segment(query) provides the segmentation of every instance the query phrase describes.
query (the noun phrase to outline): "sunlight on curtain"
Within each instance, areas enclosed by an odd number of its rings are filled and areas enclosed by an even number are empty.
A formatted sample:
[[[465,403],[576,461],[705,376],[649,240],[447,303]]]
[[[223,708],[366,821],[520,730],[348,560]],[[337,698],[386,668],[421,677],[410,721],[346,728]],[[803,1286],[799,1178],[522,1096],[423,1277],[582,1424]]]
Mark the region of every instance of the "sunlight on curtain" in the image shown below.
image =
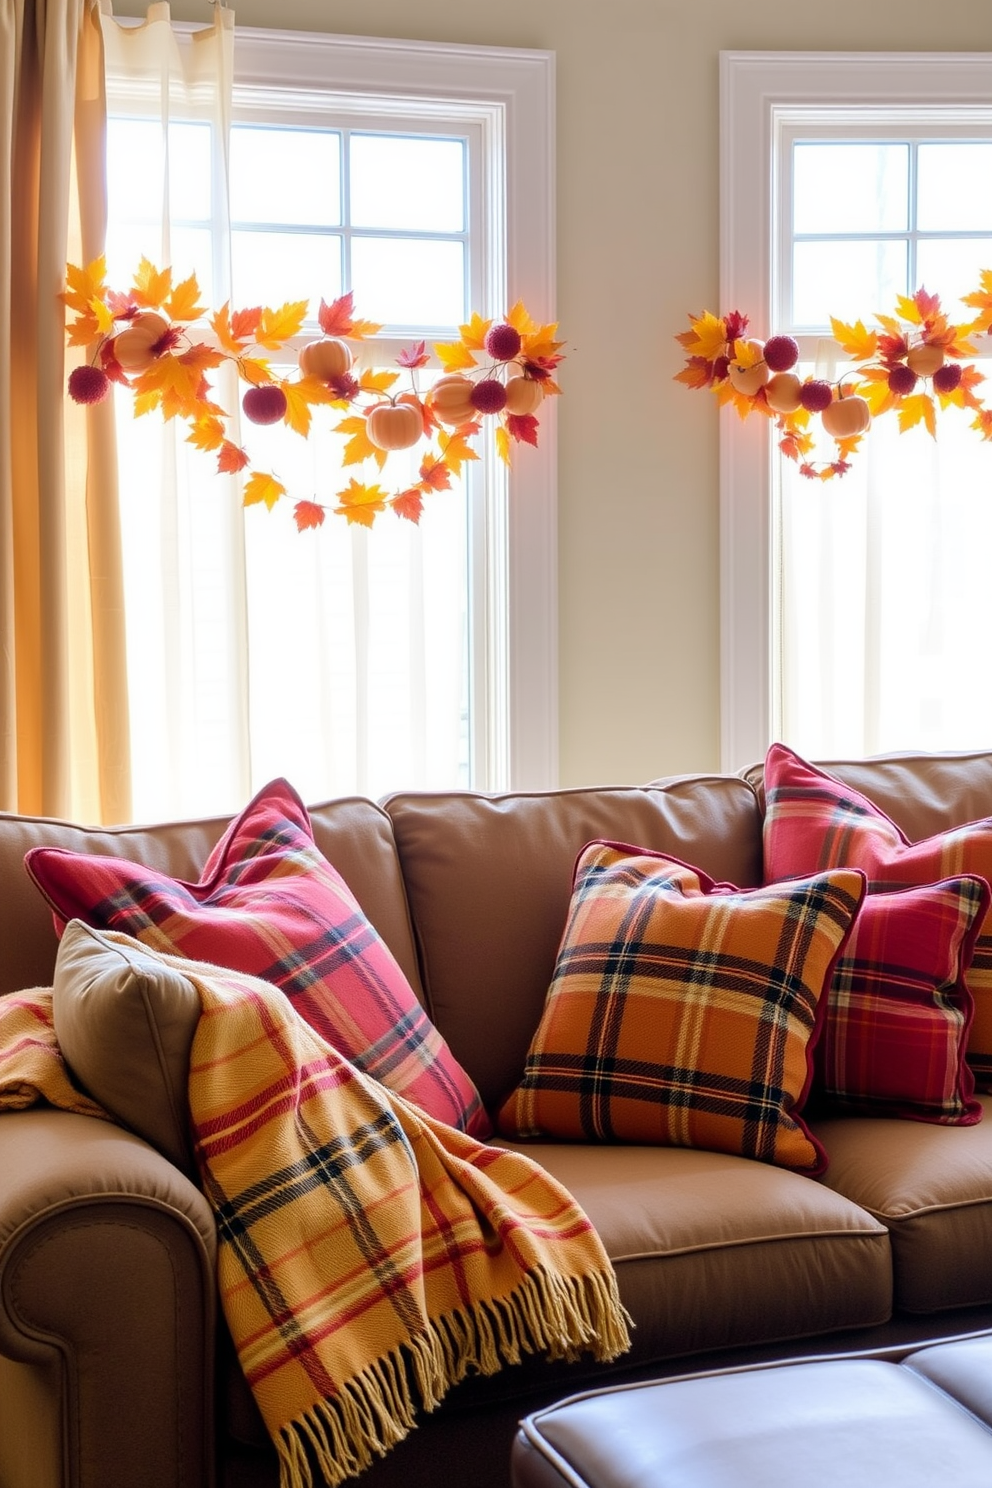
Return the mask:
[[[968,428],[969,415],[943,417],[936,442],[921,428],[899,435],[894,418],[876,421],[850,471],[841,479],[822,483],[801,478],[791,462],[782,461],[780,572],[781,697],[785,699],[778,736],[809,757],[826,758],[888,751],[987,748],[992,744],[992,694],[983,679],[982,640],[988,624],[992,538],[992,448]]]

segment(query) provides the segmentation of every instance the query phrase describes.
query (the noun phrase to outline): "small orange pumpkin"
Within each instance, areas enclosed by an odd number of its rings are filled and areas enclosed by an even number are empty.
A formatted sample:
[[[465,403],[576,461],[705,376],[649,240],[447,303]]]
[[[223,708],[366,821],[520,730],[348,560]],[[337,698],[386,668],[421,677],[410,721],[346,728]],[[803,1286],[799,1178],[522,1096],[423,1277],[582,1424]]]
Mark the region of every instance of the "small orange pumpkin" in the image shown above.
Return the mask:
[[[737,392],[745,396],[753,396],[759,389],[767,384],[771,375],[770,370],[763,359],[764,343],[759,340],[750,339],[746,344],[763,358],[750,365],[746,366],[731,359],[728,368],[728,378]]]
[[[410,448],[418,442],[423,434],[423,423],[419,409],[406,402],[400,403],[384,402],[373,407],[367,415],[366,428],[369,440],[378,448],[384,451],[395,451]]]
[[[312,375],[329,382],[350,372],[353,362],[352,352],[346,342],[338,338],[329,337],[306,344],[300,351],[298,360],[300,369],[304,375]]]
[[[543,389],[540,381],[524,376],[512,376],[507,381],[505,411],[510,414],[520,416],[534,413],[543,399]]]
[[[919,376],[930,376],[944,364],[945,354],[941,347],[927,343],[921,343],[910,350],[906,356],[906,364]]]
[[[156,312],[148,311],[137,315],[127,328],[120,331],[114,339],[113,347],[115,359],[124,371],[131,374],[145,373],[156,359],[152,348],[169,329],[169,322]]]
[[[796,412],[801,406],[801,383],[799,377],[791,371],[783,371],[773,375],[765,385],[765,397],[769,407],[776,413],[786,415]]]
[[[870,409],[866,400],[858,395],[837,397],[821,414],[821,422],[826,432],[834,438],[847,438],[863,433],[868,427],[871,421]]]
[[[473,382],[457,373],[440,378],[430,389],[429,398],[431,406],[437,418],[443,423],[456,426],[469,422],[477,417],[477,410],[472,402]]]

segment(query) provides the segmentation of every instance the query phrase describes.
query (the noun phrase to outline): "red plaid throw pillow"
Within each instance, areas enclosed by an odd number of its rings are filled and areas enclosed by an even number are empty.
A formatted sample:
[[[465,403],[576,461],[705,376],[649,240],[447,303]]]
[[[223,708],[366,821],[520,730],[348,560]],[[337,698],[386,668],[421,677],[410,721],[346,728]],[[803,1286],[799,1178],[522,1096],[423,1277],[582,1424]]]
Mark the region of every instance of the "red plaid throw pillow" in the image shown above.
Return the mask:
[[[841,866],[859,867],[867,876],[869,893],[935,883],[964,873],[992,881],[992,817],[972,822],[912,844],[896,824],[867,798],[780,744],[773,744],[765,759],[764,879],[768,883]],[[968,1040],[967,1057],[980,1089],[992,1089],[992,911],[987,911],[981,920],[970,967],[965,976],[974,1001],[974,1015]]]
[[[989,887],[982,879],[966,876],[922,887],[866,896],[851,936],[838,962],[828,996],[825,1024],[815,1052],[816,1085],[831,1100],[850,1109],[945,1124],[974,1124],[982,1118],[982,1106],[973,1098],[974,1079],[964,1057],[974,1004],[965,984],[965,972],[990,901]]]
[[[186,884],[130,861],[40,847],[26,853],[25,867],[55,911],[59,931],[69,919],[129,934],[153,949],[255,975],[279,986],[306,1022],[355,1065],[435,1118],[484,1139],[492,1128],[473,1083],[422,1008],[401,969],[342,878],[315,846],[308,812],[289,783],[279,779],[263,788],[229,827],[209,857],[199,883]]]
[[[569,915],[541,1022],[531,1044],[522,1081],[500,1110],[497,1125],[506,1135],[675,1145],[728,1152],[816,1174],[826,1168],[826,1155],[799,1115],[809,1088],[812,1070],[811,1049],[822,1020],[822,998],[865,891],[860,872],[840,870],[785,885],[747,891],[715,883],[698,869],[645,849],[595,841],[584,849],[577,863]]]

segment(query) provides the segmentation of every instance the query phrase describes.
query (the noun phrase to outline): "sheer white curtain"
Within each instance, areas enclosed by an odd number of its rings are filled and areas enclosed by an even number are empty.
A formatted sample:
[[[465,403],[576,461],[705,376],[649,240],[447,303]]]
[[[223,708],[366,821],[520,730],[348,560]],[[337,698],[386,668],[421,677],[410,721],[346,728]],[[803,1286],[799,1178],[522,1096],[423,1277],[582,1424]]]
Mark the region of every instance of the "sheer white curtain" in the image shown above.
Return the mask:
[[[249,792],[246,640],[242,514],[237,479],[215,473],[212,463],[183,441],[184,431],[152,414],[134,419],[130,394],[118,392],[118,440],[132,744],[134,813],[138,818],[219,810],[239,804]],[[195,271],[207,302],[219,306],[230,293],[230,239],[226,169],[232,94],[234,14],[217,5],[212,26],[177,35],[167,3],[156,3],[137,27],[102,16],[110,114],[132,107],[135,115],[120,148],[136,147],[129,172],[111,171],[111,179],[140,197],[146,220],[115,237],[112,198],[107,281],[125,288],[143,254],[161,269],[171,265],[175,282]],[[214,190],[208,194],[208,219],[191,232],[184,150],[190,142],[182,127],[196,120],[213,153]],[[237,404],[234,380],[217,388],[229,408]]]
[[[823,758],[910,749],[989,748],[992,744],[992,693],[985,681],[984,655],[991,589],[989,562],[992,545],[992,448],[968,427],[970,415],[951,413],[939,420],[937,441],[921,428],[900,434],[891,415],[874,423],[848,475],[823,483],[802,478],[788,461],[782,461],[779,542],[779,695],[782,701],[778,735],[807,756]]]
[[[318,413],[307,442],[280,426],[231,425],[231,439],[248,443],[256,466],[275,471],[290,493],[274,511],[243,507],[239,479],[216,474],[214,457],[195,451],[157,412],[135,419],[127,390],[117,394],[135,816],[139,819],[237,809],[265,780],[284,774],[308,800],[356,791],[375,796],[397,787],[439,788],[468,783],[468,502],[464,488],[436,494],[419,527],[384,514],[370,532],[331,515],[320,532],[297,533],[290,507],[301,496],[331,505],[353,470],[341,471],[343,440]],[[239,265],[259,254],[257,227],[230,220],[233,177],[229,155],[234,67],[234,12],[216,6],[214,25],[194,30],[173,26],[167,4],[157,3],[138,27],[105,15],[111,193],[107,280],[117,288],[128,284],[142,255],[173,271],[174,283],[195,271],[207,309],[259,303],[238,297]],[[274,306],[299,294],[290,235],[279,227],[265,263]],[[259,163],[251,182],[251,216],[264,223],[274,188]],[[218,402],[236,414],[239,387],[217,375]],[[310,315],[331,291],[310,284]],[[390,459],[388,482],[405,483],[399,460]],[[417,480],[414,453],[406,479]]]

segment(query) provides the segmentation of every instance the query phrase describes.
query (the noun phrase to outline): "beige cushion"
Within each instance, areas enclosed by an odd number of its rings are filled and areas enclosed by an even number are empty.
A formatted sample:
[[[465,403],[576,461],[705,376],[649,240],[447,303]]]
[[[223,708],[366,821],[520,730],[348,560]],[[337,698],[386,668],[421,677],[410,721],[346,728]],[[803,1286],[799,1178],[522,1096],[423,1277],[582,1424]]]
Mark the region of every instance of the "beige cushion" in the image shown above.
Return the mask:
[[[848,1200],[810,1179],[787,1170],[730,1155],[686,1149],[531,1142],[517,1145],[574,1193],[600,1235],[616,1269],[621,1295],[635,1322],[630,1364],[725,1347],[774,1342],[887,1321],[892,1306],[890,1246],[884,1226]]]
[[[974,1127],[947,1127],[902,1120],[862,1117],[840,1117],[810,1122],[831,1159],[822,1183],[872,1214],[889,1229],[892,1247],[895,1305],[910,1312],[922,1313],[992,1303],[992,1097],[982,1097],[984,1119]]]
[[[743,780],[730,776],[683,777],[657,789],[613,788],[508,794],[428,793],[394,795],[383,802],[393,825],[421,956],[428,1010],[455,1056],[471,1074],[490,1110],[495,1109],[520,1080],[529,1043],[541,1016],[567,914],[576,857],[587,841],[604,838],[675,855],[715,878],[749,888],[761,883],[761,827],[756,794]]]
[[[78,921],[70,921],[63,936],[55,966],[53,1012],[56,1033],[65,1058],[89,1093],[112,1115],[188,1173],[193,1170],[187,1091],[190,1050],[200,1013],[200,999],[191,982],[139,947],[123,946]]]

